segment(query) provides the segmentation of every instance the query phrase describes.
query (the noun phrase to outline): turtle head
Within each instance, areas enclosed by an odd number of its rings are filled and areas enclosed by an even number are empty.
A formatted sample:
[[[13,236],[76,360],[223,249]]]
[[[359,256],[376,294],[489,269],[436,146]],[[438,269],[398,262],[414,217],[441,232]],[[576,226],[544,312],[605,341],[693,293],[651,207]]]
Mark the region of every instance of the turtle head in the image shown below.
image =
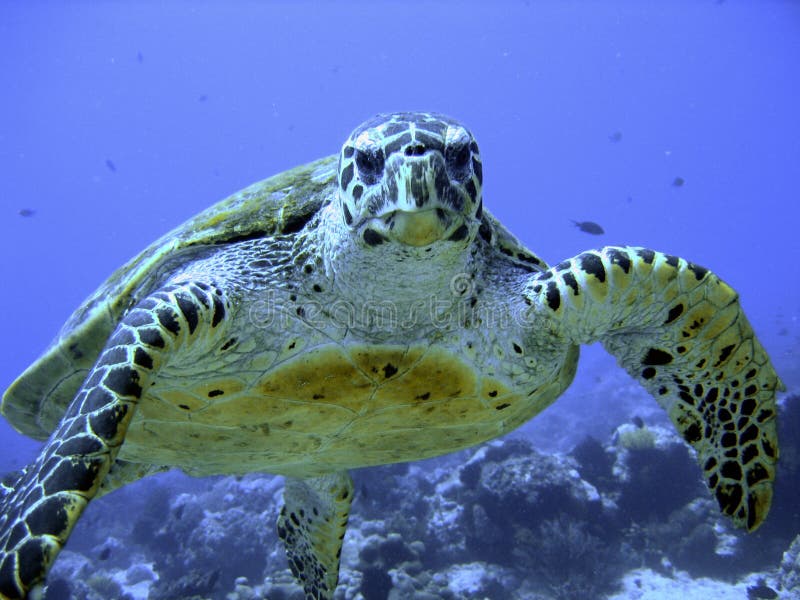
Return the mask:
[[[482,207],[482,170],[478,146],[472,134],[460,123],[442,115],[427,113],[395,113],[375,117],[356,128],[344,144],[340,155],[338,177],[341,215],[344,222],[364,245],[373,246],[386,242],[393,242],[420,247],[439,241],[465,242],[473,240],[478,228]]]

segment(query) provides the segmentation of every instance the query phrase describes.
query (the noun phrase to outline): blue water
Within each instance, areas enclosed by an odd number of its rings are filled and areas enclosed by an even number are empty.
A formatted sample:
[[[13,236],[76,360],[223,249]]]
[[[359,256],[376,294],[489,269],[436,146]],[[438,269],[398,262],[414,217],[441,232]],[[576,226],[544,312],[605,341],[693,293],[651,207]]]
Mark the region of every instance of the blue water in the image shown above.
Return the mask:
[[[479,138],[484,164],[486,206],[535,251],[552,264],[590,247],[609,244],[648,245],[709,266],[740,292],[745,309],[790,389],[800,383],[796,356],[800,343],[799,222],[800,178],[800,2],[688,2],[317,2],[1,3],[0,8],[0,322],[0,388],[4,389],[48,344],[70,313],[111,271],[163,233],[224,196],[266,176],[336,151],[352,127],[377,112],[435,109],[465,121]],[[0,421],[0,473],[29,462],[38,447]],[[607,232],[598,238],[577,230],[570,219],[600,222]],[[575,386],[591,387],[595,372],[583,370]]]

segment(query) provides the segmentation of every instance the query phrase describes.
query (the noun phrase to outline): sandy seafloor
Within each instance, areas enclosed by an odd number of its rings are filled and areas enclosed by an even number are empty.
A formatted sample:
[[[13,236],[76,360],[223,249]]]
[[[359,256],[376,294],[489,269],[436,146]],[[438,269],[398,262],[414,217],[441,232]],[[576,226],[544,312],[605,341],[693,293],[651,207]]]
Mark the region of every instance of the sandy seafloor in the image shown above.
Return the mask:
[[[800,4],[793,2],[527,2],[229,2],[3,3],[0,7],[0,270],[4,293],[0,297],[0,383],[4,389],[43,350],[75,307],[114,269],[161,234],[222,197],[268,175],[336,151],[351,128],[374,113],[402,109],[432,109],[463,119],[475,132],[483,152],[486,206],[533,250],[553,264],[586,248],[614,244],[646,245],[683,256],[711,268],[741,293],[741,302],[791,394],[800,382],[800,296],[797,235],[800,150],[800,85],[795,73],[800,62]],[[652,427],[666,422],[659,408],[598,346],[585,349],[575,383],[556,404],[517,432],[540,452],[561,456],[590,434],[609,444],[617,427],[638,417]],[[632,568],[609,598],[745,598],[761,576],[773,587],[780,556],[756,574],[731,568],[712,577],[694,577],[679,569]],[[91,505],[67,548],[91,557],[87,573],[108,570],[94,549],[113,513],[130,520],[154,490],[167,488],[172,502],[186,492],[196,496],[218,484],[169,473],[135,485]],[[40,447],[0,421],[0,472],[12,471],[31,460]],[[791,529],[780,532],[789,539],[800,532],[793,508],[769,518]],[[594,237],[573,227],[571,219],[599,222],[607,233]],[[775,552],[767,539],[755,538],[747,552]],[[641,488],[641,498],[657,500],[659,489]],[[135,597],[146,597],[147,584],[127,588]]]

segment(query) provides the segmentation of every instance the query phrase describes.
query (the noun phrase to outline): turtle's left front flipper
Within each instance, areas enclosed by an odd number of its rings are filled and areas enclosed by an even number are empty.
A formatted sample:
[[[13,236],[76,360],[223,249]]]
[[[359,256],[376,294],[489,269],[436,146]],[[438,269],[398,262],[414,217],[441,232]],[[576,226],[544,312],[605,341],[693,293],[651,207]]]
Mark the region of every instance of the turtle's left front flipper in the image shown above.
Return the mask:
[[[12,485],[3,484],[0,496],[0,600],[24,599],[42,585],[46,574],[86,506],[96,495],[118,453],[138,403],[159,368],[186,343],[201,343],[213,335],[226,313],[225,297],[221,292],[206,284],[186,284],[159,291],[146,298],[122,319],[58,426],[52,434],[35,462],[24,470]]]
[[[770,506],[778,452],[775,393],[783,386],[742,310],[736,292],[709,271],[677,257],[642,248],[609,247],[584,253],[532,277],[526,287],[526,301],[532,305],[530,315],[547,315],[542,325],[551,328],[554,334],[578,344],[600,341],[628,372],[648,389],[666,411],[682,436],[696,451],[708,485],[714,494],[723,513],[729,515],[737,525],[754,531],[763,521]]]
[[[285,544],[289,565],[295,577],[302,586],[307,600],[332,600],[338,580],[341,549],[353,495],[352,479],[347,472],[341,471],[321,476],[302,479],[287,477],[285,481],[284,498],[285,504],[280,514],[277,525],[278,534]]]

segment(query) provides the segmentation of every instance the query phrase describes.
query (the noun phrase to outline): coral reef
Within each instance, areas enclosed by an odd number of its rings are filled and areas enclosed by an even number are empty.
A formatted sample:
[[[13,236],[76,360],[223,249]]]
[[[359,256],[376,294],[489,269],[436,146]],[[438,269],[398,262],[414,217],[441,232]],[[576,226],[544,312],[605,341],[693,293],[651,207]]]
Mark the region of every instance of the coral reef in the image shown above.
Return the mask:
[[[800,533],[794,540],[783,556],[778,572],[778,582],[781,589],[800,598]]]

